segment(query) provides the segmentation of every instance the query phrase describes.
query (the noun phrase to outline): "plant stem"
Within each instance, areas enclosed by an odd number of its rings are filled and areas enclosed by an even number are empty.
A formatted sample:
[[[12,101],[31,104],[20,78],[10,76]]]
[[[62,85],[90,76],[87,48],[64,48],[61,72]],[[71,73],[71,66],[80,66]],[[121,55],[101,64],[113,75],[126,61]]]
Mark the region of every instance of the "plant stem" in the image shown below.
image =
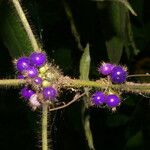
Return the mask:
[[[38,42],[35,37],[30,26],[25,14],[23,11],[23,10],[19,2],[19,0],[12,0],[12,2],[17,12],[19,17],[20,17],[21,22],[27,34],[32,46],[34,51],[40,51],[40,45],[39,47]],[[47,133],[48,123],[48,106],[45,102],[42,106],[42,150],[48,150],[48,137]],[[0,80],[0,85],[9,85],[18,86],[20,84],[26,83],[26,81],[24,80],[11,79],[9,80]]]
[[[9,86],[14,86],[15,87],[25,83],[25,80],[15,79],[2,79],[4,80],[0,80],[0,86],[11,87]]]
[[[47,126],[48,120],[48,106],[45,102],[42,107],[42,150],[48,150],[48,137],[47,132],[48,124]]]
[[[103,89],[111,88],[115,90],[126,91],[124,92],[140,93],[150,94],[150,83],[141,83],[127,82],[123,84],[112,84],[107,82],[103,80],[91,81],[75,79],[66,78],[66,80],[64,76],[64,78],[60,80],[63,82],[61,83],[63,87],[73,87],[77,88],[82,87],[91,87]]]
[[[59,82],[61,89],[62,87],[67,88],[76,88],[87,87],[105,89],[110,87],[111,88],[117,90],[128,92],[137,93],[141,93],[150,94],[150,83],[141,83],[127,82],[123,84],[111,84],[102,80],[93,81],[83,80],[75,79],[71,79],[67,77],[63,77],[58,80],[60,80]],[[16,87],[22,84],[25,84],[26,82],[25,80],[17,79],[2,79],[4,80],[0,80],[0,86],[5,86],[7,87],[12,86]]]
[[[26,17],[24,12],[23,11],[23,10],[19,2],[19,0],[12,0],[12,4],[13,3],[16,10],[19,16],[23,26],[27,34],[32,45],[34,51],[38,51],[39,50],[39,46],[37,41],[33,33]]]
[[[90,125],[90,115],[89,114],[85,116],[84,119],[84,128],[86,137],[88,144],[90,150],[95,150],[93,139],[93,137]]]

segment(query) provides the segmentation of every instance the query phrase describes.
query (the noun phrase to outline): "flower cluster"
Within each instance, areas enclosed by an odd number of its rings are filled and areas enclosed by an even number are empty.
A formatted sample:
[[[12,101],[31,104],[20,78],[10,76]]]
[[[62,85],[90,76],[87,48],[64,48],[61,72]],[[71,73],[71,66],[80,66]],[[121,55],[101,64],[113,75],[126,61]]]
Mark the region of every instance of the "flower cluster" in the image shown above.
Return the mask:
[[[118,106],[119,106],[120,102],[120,98],[116,95],[115,94],[111,94],[107,95],[102,92],[98,91],[94,93],[91,98],[93,104],[97,106],[102,106],[106,105],[110,108],[114,108]]]
[[[104,76],[108,76],[108,77],[111,81],[112,83],[116,84],[120,84],[125,82],[127,77],[127,69],[124,67],[108,63],[102,63],[102,65],[98,68],[98,72]],[[106,94],[102,92],[98,91],[94,93],[91,98],[92,104],[98,106],[103,106],[107,105],[106,106],[113,109],[114,108],[120,105],[121,102],[119,96],[111,92],[111,94]]]
[[[50,67],[47,63],[47,58],[45,53],[43,52],[34,52],[28,57],[23,57],[19,58],[16,62],[16,66],[18,73],[18,79],[22,79],[26,80],[26,85],[21,90],[21,96],[27,101],[29,101],[30,106],[34,109],[35,109],[40,106],[42,102],[47,101],[51,102],[52,103],[55,101],[56,97],[58,94],[56,89],[54,85],[50,85],[50,81],[54,78],[55,75],[49,71]]]
[[[125,82],[126,81],[127,73],[127,69],[124,67],[108,63],[102,63],[102,64],[98,69],[99,73],[105,76],[111,77],[110,78],[112,82],[113,83],[120,84]]]

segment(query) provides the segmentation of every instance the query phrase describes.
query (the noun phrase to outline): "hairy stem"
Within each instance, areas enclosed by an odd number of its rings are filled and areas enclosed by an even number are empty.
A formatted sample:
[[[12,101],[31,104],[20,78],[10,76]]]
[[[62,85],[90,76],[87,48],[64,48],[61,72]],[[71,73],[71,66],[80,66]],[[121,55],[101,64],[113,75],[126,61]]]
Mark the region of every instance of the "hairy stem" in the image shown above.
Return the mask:
[[[23,10],[19,2],[19,0],[12,0],[12,2],[18,14],[24,28],[27,34],[32,45],[34,51],[38,51],[39,49],[38,43],[33,33],[26,17],[24,12],[23,11]]]
[[[121,91],[136,93],[141,93],[150,94],[150,83],[141,83],[127,82],[123,84],[113,84],[106,82],[105,82],[102,80],[93,81],[83,80],[75,79],[71,79],[67,77],[64,77],[60,78],[60,82],[59,80],[60,87],[67,88],[73,88],[90,87],[103,89],[110,88]],[[17,79],[2,79],[4,80],[0,80],[0,86],[5,86],[7,87],[12,86],[16,87],[20,85],[25,84],[26,82],[25,80]]]
[[[25,84],[25,80],[13,79],[4,79],[0,80],[0,86],[9,87],[11,86],[16,87],[20,85]]]
[[[34,51],[40,51],[40,46],[38,45],[38,41],[36,39],[34,34],[33,33],[28,21],[24,12],[19,2],[19,0],[12,0],[12,2],[17,12],[21,22],[27,34],[32,46]],[[48,150],[48,137],[47,133],[48,121],[47,122],[48,118],[48,106],[45,102],[42,106],[42,150]],[[13,79],[15,80],[0,80],[0,85],[9,85],[18,86],[20,84],[25,83],[25,80],[19,80]]]
[[[48,106],[45,102],[42,107],[42,150],[48,150],[48,136],[47,132],[48,124]]]
[[[111,89],[122,91],[136,93],[141,93],[150,94],[150,83],[141,83],[127,82],[123,84],[112,84],[103,80],[92,81],[88,81],[76,79],[65,78],[62,80],[61,78],[61,81],[65,81],[61,83],[64,84],[61,86],[68,87],[73,87],[77,88],[82,87],[91,87],[103,89],[109,88],[113,88]]]

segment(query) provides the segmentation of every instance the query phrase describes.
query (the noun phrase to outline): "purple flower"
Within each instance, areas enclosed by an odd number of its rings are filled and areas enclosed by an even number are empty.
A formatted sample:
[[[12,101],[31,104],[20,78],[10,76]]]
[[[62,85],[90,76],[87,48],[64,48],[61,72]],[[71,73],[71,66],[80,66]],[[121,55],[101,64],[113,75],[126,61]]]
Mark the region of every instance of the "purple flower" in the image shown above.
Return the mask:
[[[109,94],[111,95],[106,96],[105,101],[107,105],[107,106],[112,108],[118,106],[120,104],[120,100],[119,97],[114,94]]]
[[[34,82],[38,85],[42,84],[42,78],[38,77],[35,77],[34,80]]]
[[[26,69],[25,72],[25,73],[28,77],[33,78],[38,76],[38,72],[37,68],[33,67],[30,67]]]
[[[105,101],[105,94],[102,92],[98,92],[98,91],[94,93],[91,98],[93,104],[98,105],[102,105]]]
[[[113,83],[118,83],[118,84],[122,83],[126,81],[127,73],[126,69],[125,71],[121,66],[117,66],[113,68],[110,76]]]
[[[27,100],[29,100],[30,97],[34,94],[36,93],[32,90],[26,87],[25,87],[21,89],[21,96]]]
[[[103,63],[98,69],[99,73],[101,73],[103,75],[109,75],[114,67],[114,65],[109,63]]]
[[[46,62],[46,54],[42,52],[43,53],[37,52],[35,52],[31,54],[30,57],[31,64],[34,66],[39,67],[43,66]]]
[[[20,72],[21,72],[26,69],[30,67],[30,59],[29,61],[28,57],[22,57],[18,59],[16,63],[17,70]]]
[[[51,100],[55,99],[57,95],[57,91],[52,87],[47,87],[43,89],[43,95],[46,100]]]

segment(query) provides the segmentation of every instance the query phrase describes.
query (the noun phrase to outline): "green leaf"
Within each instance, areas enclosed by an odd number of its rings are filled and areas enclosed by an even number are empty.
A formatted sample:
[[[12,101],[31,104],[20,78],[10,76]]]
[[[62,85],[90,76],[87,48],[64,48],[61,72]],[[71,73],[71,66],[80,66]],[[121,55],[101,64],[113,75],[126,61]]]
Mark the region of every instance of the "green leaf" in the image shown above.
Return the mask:
[[[109,3],[106,3],[109,10],[108,17],[109,17],[110,27],[109,31],[111,31],[111,35],[107,34],[108,38],[109,37],[106,42],[106,46],[109,58],[112,63],[119,63],[120,60],[124,49],[126,53],[128,58],[128,59],[132,57],[130,56],[137,55],[139,51],[136,47],[131,27],[130,19],[129,14],[129,9],[132,13],[132,14],[136,15],[136,14],[132,8],[127,0],[95,0],[98,1],[100,4],[100,2],[104,2],[109,1]]]
[[[33,50],[32,46],[27,34],[24,29],[15,9],[11,6],[10,5],[11,3],[6,2],[8,1],[3,1],[3,2],[0,7],[0,17],[2,18],[0,21],[0,35],[5,45],[8,49],[10,54],[13,58],[17,58],[23,55],[27,55],[31,53]]]
[[[107,51],[110,62],[118,64],[122,55],[123,50],[123,46],[124,42],[118,37],[113,37],[111,40],[107,41],[106,42]]]
[[[117,127],[123,125],[124,125],[128,122],[129,118],[129,117],[123,114],[112,114],[112,115],[107,117],[107,126],[110,127]]]
[[[111,1],[110,8],[110,13],[109,11],[110,15],[112,24],[114,32],[114,34],[115,34],[121,38],[123,39],[125,36],[125,30],[126,24],[127,12],[128,12],[126,8],[127,7],[125,7],[118,3],[112,2]]]
[[[86,94],[85,98],[84,96],[83,99],[83,104],[81,110],[82,115],[81,118],[82,116],[82,121],[84,129],[85,135],[89,149],[94,150],[95,150],[93,142],[93,138],[92,133],[90,127],[90,117],[88,113],[86,113],[88,106],[89,94],[89,90],[88,88],[84,88],[84,90]],[[91,62],[90,53],[89,47],[89,43],[88,42],[84,50],[84,51],[80,60],[80,79],[85,80],[89,80],[90,63]]]
[[[109,13],[112,26],[113,32],[112,30],[113,34],[112,36],[108,41],[107,39],[106,44],[108,55],[108,56],[111,62],[115,63],[119,63],[119,62],[121,58],[125,41],[126,34],[127,12],[128,14],[127,8],[122,5],[119,3],[111,2],[110,5],[110,9]]]
[[[89,80],[89,76],[90,66],[91,58],[90,57],[89,44],[87,44],[82,55],[80,62],[80,79],[87,80]]]
[[[127,0],[92,0],[94,1],[98,1],[103,2],[107,1],[118,2],[125,6],[133,15],[137,16],[137,15],[133,9],[130,4]]]
[[[127,142],[126,147],[129,148],[140,148],[138,147],[142,146],[143,142],[143,134],[141,130],[140,131],[135,134],[135,135],[130,138],[129,139]]]
[[[60,48],[56,50],[54,50],[56,51],[52,54],[54,59],[57,65],[58,63],[59,67],[63,69],[63,72],[67,74],[68,72],[69,74],[71,69],[72,70],[73,63],[72,65],[71,50],[70,49],[65,47],[66,48]]]
[[[136,45],[134,40],[133,33],[131,26],[130,17],[128,12],[126,22],[126,32],[125,37],[126,35],[125,40],[125,51],[128,58],[129,60],[132,55],[137,55],[139,53],[139,49],[137,49]]]

